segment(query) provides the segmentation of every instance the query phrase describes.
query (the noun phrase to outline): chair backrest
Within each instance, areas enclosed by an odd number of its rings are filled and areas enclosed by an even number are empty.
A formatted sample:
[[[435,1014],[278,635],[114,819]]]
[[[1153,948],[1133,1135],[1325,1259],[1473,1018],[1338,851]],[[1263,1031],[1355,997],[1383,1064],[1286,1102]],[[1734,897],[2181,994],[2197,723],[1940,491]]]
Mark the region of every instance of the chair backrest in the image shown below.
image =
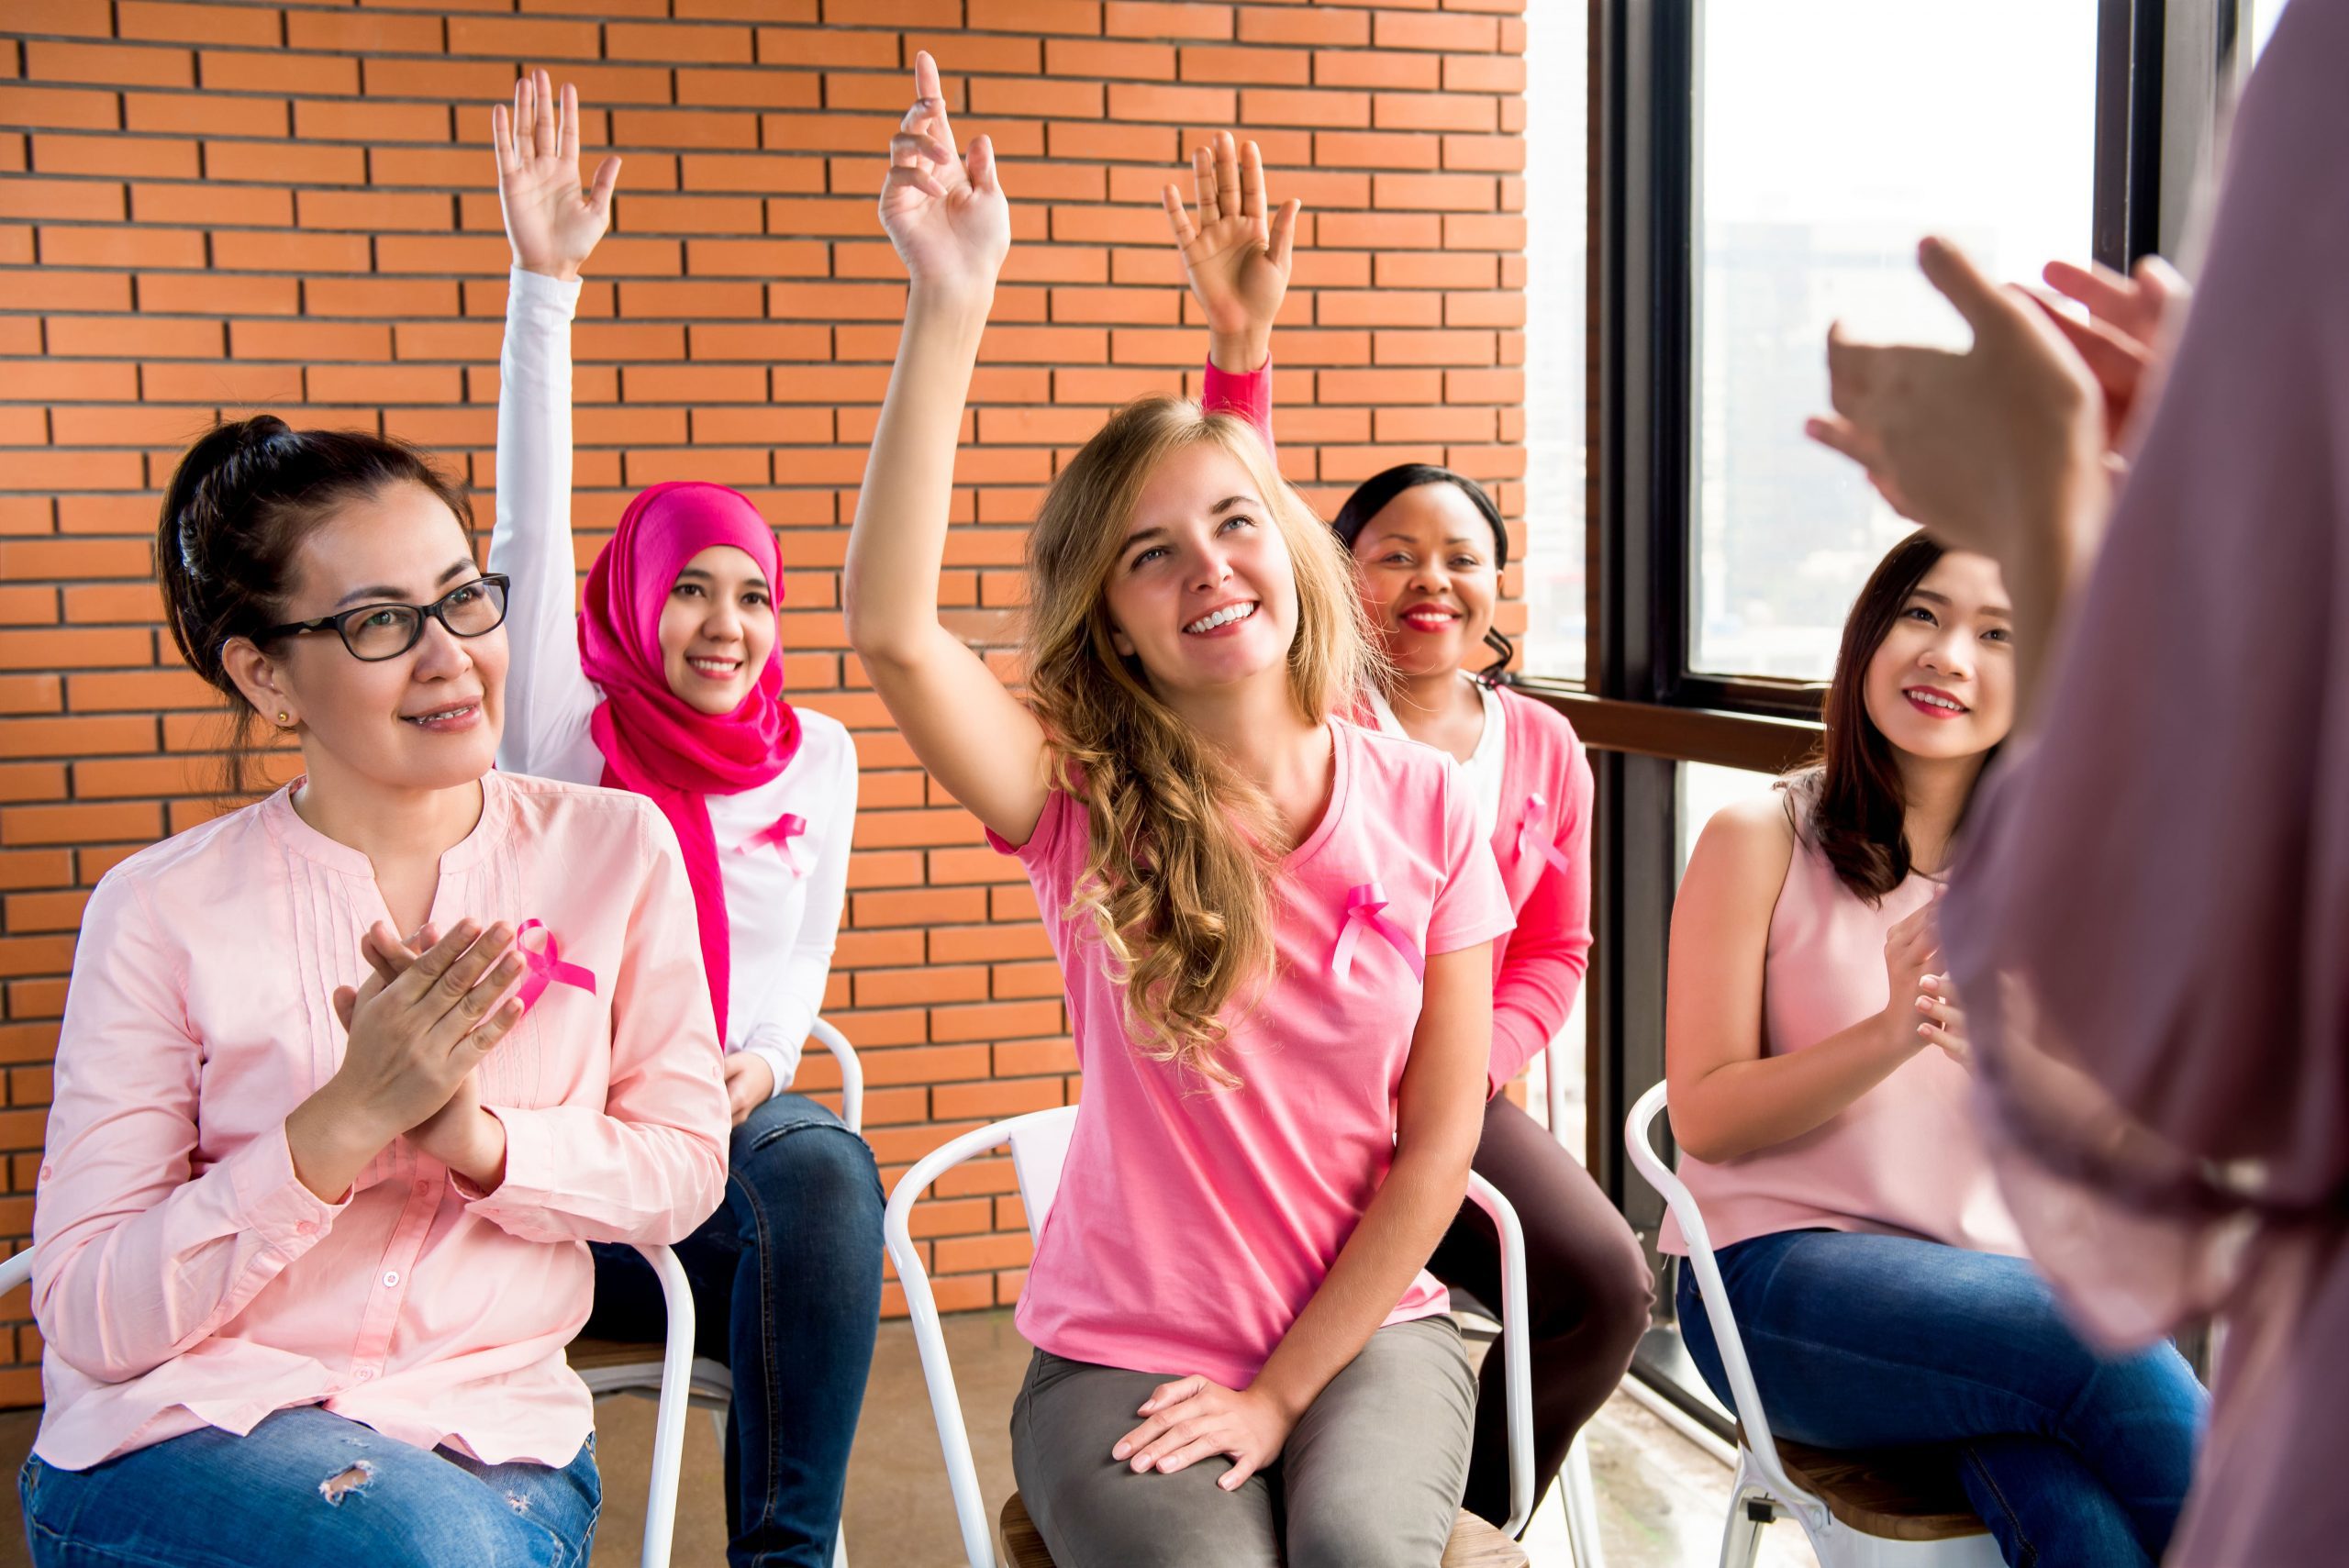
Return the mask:
[[[0,1262],[0,1296],[30,1282],[33,1262],[33,1248],[29,1244],[4,1262]]]
[[[1044,1218],[1055,1197],[1075,1124],[1078,1107],[1071,1106],[1022,1117],[1010,1125],[1009,1141],[1015,1172],[1032,1242],[1040,1240]]]
[[[1735,1322],[1704,1219],[1694,1196],[1657,1152],[1652,1141],[1653,1123],[1666,1106],[1667,1084],[1658,1082],[1639,1097],[1626,1118],[1626,1147],[1633,1166],[1664,1198],[1688,1249],[1685,1265],[1696,1271],[1700,1296],[1722,1365],[1731,1387],[1733,1407],[1754,1464],[1778,1497],[1790,1507],[1814,1514],[1822,1525],[1830,1517],[1823,1502],[1787,1476]]]

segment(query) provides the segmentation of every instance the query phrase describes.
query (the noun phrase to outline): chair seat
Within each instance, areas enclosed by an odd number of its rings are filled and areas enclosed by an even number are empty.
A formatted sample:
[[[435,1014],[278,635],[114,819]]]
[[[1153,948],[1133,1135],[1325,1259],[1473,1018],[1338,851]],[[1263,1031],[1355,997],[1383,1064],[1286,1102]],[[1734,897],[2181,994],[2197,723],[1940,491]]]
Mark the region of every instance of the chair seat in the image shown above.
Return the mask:
[[[1529,1559],[1523,1549],[1479,1517],[1462,1509],[1442,1559],[1442,1568],[1528,1568]],[[1056,1568],[1017,1492],[1005,1502],[999,1518],[998,1545],[1009,1568]]]
[[[1919,1541],[1952,1540],[1988,1533],[1965,1496],[1952,1452],[1943,1447],[1865,1451],[1820,1450],[1780,1438],[1777,1446],[1780,1462],[1789,1479],[1820,1498],[1836,1519],[1857,1533],[1883,1540]]]
[[[596,1399],[625,1393],[638,1393],[658,1397],[663,1374],[662,1344],[583,1338],[573,1340],[565,1350],[566,1360]],[[731,1377],[728,1368],[709,1358],[696,1358],[691,1362],[689,1398],[697,1405],[725,1404],[730,1399]]]

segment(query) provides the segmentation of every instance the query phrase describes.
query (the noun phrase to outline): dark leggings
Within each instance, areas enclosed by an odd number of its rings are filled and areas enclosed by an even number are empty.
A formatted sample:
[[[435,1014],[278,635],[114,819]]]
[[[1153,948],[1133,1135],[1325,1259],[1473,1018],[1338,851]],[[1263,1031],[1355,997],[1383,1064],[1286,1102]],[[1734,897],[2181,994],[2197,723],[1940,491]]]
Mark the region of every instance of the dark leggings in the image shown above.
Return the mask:
[[[1577,1432],[1620,1383],[1650,1321],[1654,1296],[1653,1276],[1633,1231],[1576,1160],[1529,1114],[1503,1096],[1490,1100],[1473,1168],[1508,1198],[1522,1225],[1526,1244],[1536,1501],[1559,1471]],[[1509,1491],[1504,1357],[1488,1355],[1482,1372],[1465,1507],[1497,1526],[1508,1518]],[[1431,1273],[1499,1310],[1498,1247],[1495,1229],[1482,1210],[1467,1205],[1430,1261]]]

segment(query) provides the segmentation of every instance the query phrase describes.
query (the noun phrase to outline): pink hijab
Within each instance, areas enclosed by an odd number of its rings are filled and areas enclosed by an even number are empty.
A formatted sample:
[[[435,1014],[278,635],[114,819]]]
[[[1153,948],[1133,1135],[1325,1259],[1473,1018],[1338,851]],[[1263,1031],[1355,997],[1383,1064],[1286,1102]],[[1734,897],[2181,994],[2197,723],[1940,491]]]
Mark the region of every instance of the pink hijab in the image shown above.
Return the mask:
[[[668,685],[659,642],[659,621],[678,573],[698,552],[715,546],[730,545],[750,554],[781,599],[779,549],[770,529],[750,499],[731,489],[705,482],[653,484],[630,501],[611,540],[592,565],[578,623],[583,671],[606,697],[592,717],[592,735],[606,761],[602,784],[644,794],[659,806],[677,832],[696,905],[701,942],[719,1038],[726,1039],[730,974],[730,927],[706,795],[738,793],[777,777],[796,753],[801,735],[796,711],[784,697],[779,641],[740,706],[723,716],[706,715],[676,695]]]

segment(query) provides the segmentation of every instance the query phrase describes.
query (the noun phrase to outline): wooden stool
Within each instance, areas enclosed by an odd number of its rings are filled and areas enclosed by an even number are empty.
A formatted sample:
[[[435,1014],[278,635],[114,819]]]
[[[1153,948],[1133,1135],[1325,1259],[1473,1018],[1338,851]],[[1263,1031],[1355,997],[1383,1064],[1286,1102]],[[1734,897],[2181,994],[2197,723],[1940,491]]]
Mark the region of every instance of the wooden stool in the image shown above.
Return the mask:
[[[1938,1541],[1988,1533],[1967,1498],[1948,1450],[1933,1448],[1869,1451],[1827,1451],[1779,1438],[1776,1448],[1788,1478],[1820,1499],[1836,1519],[1861,1535],[1900,1541]]]
[[[1464,1509],[1460,1512],[1441,1562],[1442,1568],[1528,1568],[1529,1559],[1523,1548],[1480,1518]],[[998,1520],[998,1545],[1009,1568],[1055,1568],[1054,1562],[1016,1492],[1005,1503]]]

